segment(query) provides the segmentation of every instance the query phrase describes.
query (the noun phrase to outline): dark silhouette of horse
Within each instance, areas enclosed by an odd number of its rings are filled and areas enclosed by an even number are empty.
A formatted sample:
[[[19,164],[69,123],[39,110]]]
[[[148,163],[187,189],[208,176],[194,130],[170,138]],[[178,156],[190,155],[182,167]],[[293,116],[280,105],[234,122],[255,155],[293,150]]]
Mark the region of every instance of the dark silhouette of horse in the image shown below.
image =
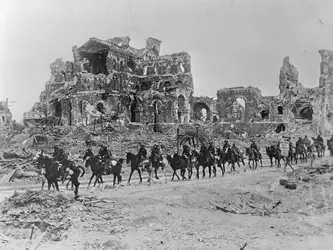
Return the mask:
[[[140,181],[140,183],[142,183],[142,179],[141,172],[139,165],[139,159],[138,155],[136,155],[130,152],[127,152],[126,159],[127,164],[131,163],[131,170],[128,181],[128,185],[130,185],[130,181],[133,173],[135,172],[133,171],[137,171],[139,175]]]
[[[173,156],[169,155],[167,155],[167,160],[173,171],[172,181],[173,180],[174,180],[175,175],[178,179],[178,180],[180,179],[176,171],[179,170],[182,178],[182,180],[184,180],[186,179],[185,174],[186,170],[191,171],[190,168],[191,167],[189,163],[188,159],[186,159],[182,156],[177,153],[176,152]]]
[[[159,156],[154,154],[150,156],[151,163],[155,173],[155,178],[158,179],[160,178],[157,176],[157,172],[160,167],[162,171],[165,179],[166,181],[166,175],[165,170],[167,163],[166,163],[161,155]]]
[[[96,174],[94,174],[95,165],[97,164],[101,164],[101,163],[98,158],[98,155],[95,156],[93,153],[91,148],[88,148],[86,151],[85,155],[83,156],[83,160],[86,160],[85,165],[86,168],[90,167],[92,172],[92,175],[89,182],[88,187],[89,187],[93,178],[94,176],[95,178]],[[103,180],[101,176],[100,179],[97,179],[98,183],[101,184],[103,183]]]
[[[277,162],[277,166],[278,168],[281,167],[281,159],[283,159],[283,156],[281,155],[281,151],[277,146],[273,145],[266,147],[266,154],[267,154],[269,158],[271,163],[271,168],[273,165],[273,160],[274,158]]]
[[[37,161],[37,168],[41,170],[42,176],[43,174],[45,178],[42,179],[42,185],[41,189],[42,191],[45,183],[45,180],[46,179],[48,183],[48,189],[50,192],[51,185],[55,185],[54,186],[59,193],[59,191],[58,180],[64,172],[61,172],[59,168],[59,164],[54,162],[53,159],[46,156],[43,156],[43,152],[38,156]]]
[[[262,168],[262,157],[260,152],[258,150],[257,155],[255,154],[254,149],[250,148],[246,148],[246,154],[248,157],[248,164],[250,169],[258,169],[257,168],[258,161],[260,161],[261,165]],[[251,164],[250,164],[252,161],[252,168],[251,168]]]
[[[236,151],[236,150],[231,147],[227,147],[224,152],[221,148],[218,148],[217,150],[217,154],[219,157],[218,166],[221,168],[222,172],[222,176],[224,176],[225,170],[225,163],[228,163],[228,167],[231,163],[231,167],[230,171],[235,171],[235,163],[237,163],[240,168],[239,160],[240,161],[242,161],[245,166],[245,164],[243,160]]]
[[[190,175],[192,176],[193,172],[193,168],[197,169],[196,170],[196,178],[199,179],[199,166],[200,168],[199,161],[200,157],[199,153],[195,150],[192,150],[190,158],[190,173],[191,171]]]
[[[295,163],[297,164],[298,158],[299,156],[300,161],[303,162],[307,162],[308,152],[308,151],[307,147],[303,144],[297,143],[296,145],[295,154],[296,154],[295,159]]]
[[[323,142],[319,141],[315,138],[312,138],[313,142],[314,140],[314,145],[315,145],[318,157],[323,157],[325,155],[325,151],[326,147]]]

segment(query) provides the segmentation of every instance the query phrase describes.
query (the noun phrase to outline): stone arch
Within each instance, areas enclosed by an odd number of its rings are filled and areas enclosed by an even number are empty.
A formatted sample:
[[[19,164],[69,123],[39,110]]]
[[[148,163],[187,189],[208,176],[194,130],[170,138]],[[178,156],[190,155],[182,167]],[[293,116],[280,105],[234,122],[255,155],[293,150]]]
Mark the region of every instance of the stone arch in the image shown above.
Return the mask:
[[[286,127],[283,123],[282,123],[278,125],[275,131],[277,132],[275,133],[279,133],[285,131]]]
[[[209,107],[210,106],[203,102],[196,102],[193,106],[193,119],[196,120],[200,120],[205,121],[210,119],[211,111]]]
[[[237,95],[233,98],[232,107],[232,115],[233,119],[234,119],[238,120],[243,121],[245,117],[245,112],[247,100],[246,97],[245,97],[241,95]]]

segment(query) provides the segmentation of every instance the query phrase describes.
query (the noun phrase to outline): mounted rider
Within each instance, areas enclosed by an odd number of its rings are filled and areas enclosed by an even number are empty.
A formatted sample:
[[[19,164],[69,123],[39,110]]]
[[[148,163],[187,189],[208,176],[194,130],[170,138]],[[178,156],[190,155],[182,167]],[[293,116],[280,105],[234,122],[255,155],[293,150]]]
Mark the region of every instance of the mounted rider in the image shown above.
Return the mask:
[[[209,152],[212,158],[214,158],[216,153],[216,150],[212,141],[210,141],[209,144],[208,148],[208,152]]]
[[[144,144],[141,144],[140,147],[138,154],[138,161],[139,163],[146,159],[147,159],[147,151]]]
[[[252,142],[250,146],[250,147],[253,151],[256,158],[258,157],[259,149],[259,148],[254,140],[252,140]]]
[[[161,152],[160,147],[159,145],[155,144],[151,151],[151,157],[159,160],[160,161],[162,160],[162,156]]]
[[[102,161],[102,165],[105,171],[108,167],[109,169],[109,165],[112,157],[112,154],[110,150],[108,150],[107,146],[103,144],[101,144],[100,149],[98,153],[98,155],[101,157]]]
[[[232,151],[233,149],[234,151],[238,157],[242,157],[241,153],[239,149],[235,144],[234,142],[231,147]]]
[[[320,134],[319,134],[317,138],[317,142],[321,145],[323,146],[324,145],[324,141]]]
[[[191,154],[191,150],[189,146],[186,144],[184,144],[183,147],[182,157],[184,157],[186,159],[190,158]]]
[[[306,134],[304,138],[302,141],[302,143],[306,145],[307,146],[311,145],[311,142],[307,136]]]
[[[200,154],[202,157],[206,157],[207,156],[209,152],[208,153],[208,149],[205,144],[206,143],[202,143],[200,150]]]
[[[225,151],[225,154],[230,147],[229,141],[227,140],[224,141],[223,149],[222,149],[224,153]]]
[[[67,155],[63,149],[58,147],[60,146],[56,144],[55,146],[54,144],[54,151],[52,156],[55,161],[61,162],[67,159]]]

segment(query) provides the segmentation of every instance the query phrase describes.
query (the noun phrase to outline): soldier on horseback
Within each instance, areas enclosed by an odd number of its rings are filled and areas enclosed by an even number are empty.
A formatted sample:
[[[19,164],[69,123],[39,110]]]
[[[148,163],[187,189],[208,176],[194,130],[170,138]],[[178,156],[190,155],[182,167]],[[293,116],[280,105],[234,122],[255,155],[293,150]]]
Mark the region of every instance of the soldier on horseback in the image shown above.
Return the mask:
[[[223,152],[225,152],[225,154],[230,147],[229,141],[227,140],[225,140],[224,143],[223,148]]]
[[[67,159],[67,156],[64,150],[57,145],[54,145],[54,152],[52,156],[53,157],[55,161],[61,162],[66,159]]]
[[[108,150],[107,146],[102,144],[100,149],[98,153],[99,157],[100,156],[102,160],[102,165],[104,170],[105,170],[109,168],[110,161],[112,156],[112,154],[110,150]]]
[[[330,151],[330,155],[333,156],[333,134],[330,139],[327,140],[327,144],[328,148]]]
[[[183,147],[182,157],[184,157],[186,159],[190,158],[191,154],[191,150],[189,146],[186,144],[184,144]]]
[[[255,155],[256,158],[258,158],[258,156],[259,148],[254,140],[253,139],[251,144],[250,147],[253,151]]]
[[[138,154],[138,161],[139,163],[146,159],[147,157],[147,151],[144,145],[142,144],[141,143],[140,148]]]
[[[162,159],[162,155],[161,154],[159,145],[155,144],[153,148],[152,149],[151,153],[151,157],[159,160],[162,160],[161,157]]]
[[[206,147],[205,143],[202,143],[200,150],[200,154],[203,158],[204,157],[207,155],[208,151],[207,147]]]
[[[241,157],[241,155],[240,151],[236,145],[234,144],[236,143],[233,143],[231,149],[234,150],[234,151],[238,157]]]
[[[317,142],[321,145],[324,145],[324,141],[320,134],[319,134],[317,138]]]
[[[208,150],[212,158],[216,157],[215,156],[215,153],[216,151],[212,141],[209,143],[209,145]]]

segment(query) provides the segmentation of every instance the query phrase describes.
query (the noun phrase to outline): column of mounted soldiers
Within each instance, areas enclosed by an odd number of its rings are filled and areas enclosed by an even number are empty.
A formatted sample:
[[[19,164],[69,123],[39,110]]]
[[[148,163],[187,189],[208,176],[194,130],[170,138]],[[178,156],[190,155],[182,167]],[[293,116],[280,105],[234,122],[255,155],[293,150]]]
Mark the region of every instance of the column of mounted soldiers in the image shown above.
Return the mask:
[[[235,163],[240,167],[240,161],[245,167],[243,153],[234,143],[230,145],[229,141],[225,140],[222,148],[214,146],[213,141],[210,141],[208,147],[202,142],[199,152],[195,148],[191,148],[188,144],[183,144],[183,150],[181,154],[166,155],[166,161],[163,157],[162,146],[154,144],[149,156],[145,145],[141,144],[137,154],[127,152],[126,159],[127,164],[131,163],[131,172],[128,182],[129,183],[134,170],[138,171],[141,183],[141,172],[145,170],[150,174],[155,170],[155,176],[158,180],[157,169],[165,167],[167,163],[173,171],[173,175],[179,178],[176,171],[181,170],[181,176],[186,180],[185,173],[188,170],[188,178],[191,179],[192,173],[192,169],[196,167],[197,173],[196,177],[199,178],[199,167],[201,166],[203,170],[203,177],[205,177],[205,169],[209,168],[209,177],[211,177],[211,167],[216,177],[216,166],[221,168],[223,177],[225,170],[225,164],[232,165],[231,170],[235,170]],[[43,151],[37,157],[38,162],[37,167],[42,170],[42,174],[48,182],[49,186],[54,185],[57,190],[58,188],[57,180],[64,182],[69,176],[69,179],[75,187],[75,195],[77,195],[79,184],[78,179],[81,173],[81,178],[85,172],[83,167],[78,165],[73,161],[68,159],[68,154],[56,144],[51,159],[43,155]],[[122,165],[125,159],[116,159],[106,145],[101,144],[97,155],[94,155],[90,146],[83,157],[86,169],[90,167],[92,171],[92,175],[88,187],[94,177],[96,177],[94,187],[96,182],[103,183],[103,175],[114,174],[114,185],[117,177],[118,183],[122,181],[121,171]],[[308,139],[307,134],[303,139],[300,137],[294,146],[291,140],[289,140],[289,151],[287,156],[281,155],[280,141],[275,145],[266,148],[266,152],[271,160],[271,166],[273,157],[280,162],[280,158],[290,164],[294,161],[297,163],[298,158],[302,161],[306,160],[309,155],[317,153],[319,158],[324,155],[325,147],[324,140],[319,134],[317,138]],[[245,149],[245,153],[248,159],[249,168],[253,162],[252,168],[256,169],[258,160],[262,165],[260,149],[253,139],[250,147]],[[327,141],[327,145],[332,157],[333,155],[333,136]],[[45,179],[43,179],[42,187],[44,185]]]

